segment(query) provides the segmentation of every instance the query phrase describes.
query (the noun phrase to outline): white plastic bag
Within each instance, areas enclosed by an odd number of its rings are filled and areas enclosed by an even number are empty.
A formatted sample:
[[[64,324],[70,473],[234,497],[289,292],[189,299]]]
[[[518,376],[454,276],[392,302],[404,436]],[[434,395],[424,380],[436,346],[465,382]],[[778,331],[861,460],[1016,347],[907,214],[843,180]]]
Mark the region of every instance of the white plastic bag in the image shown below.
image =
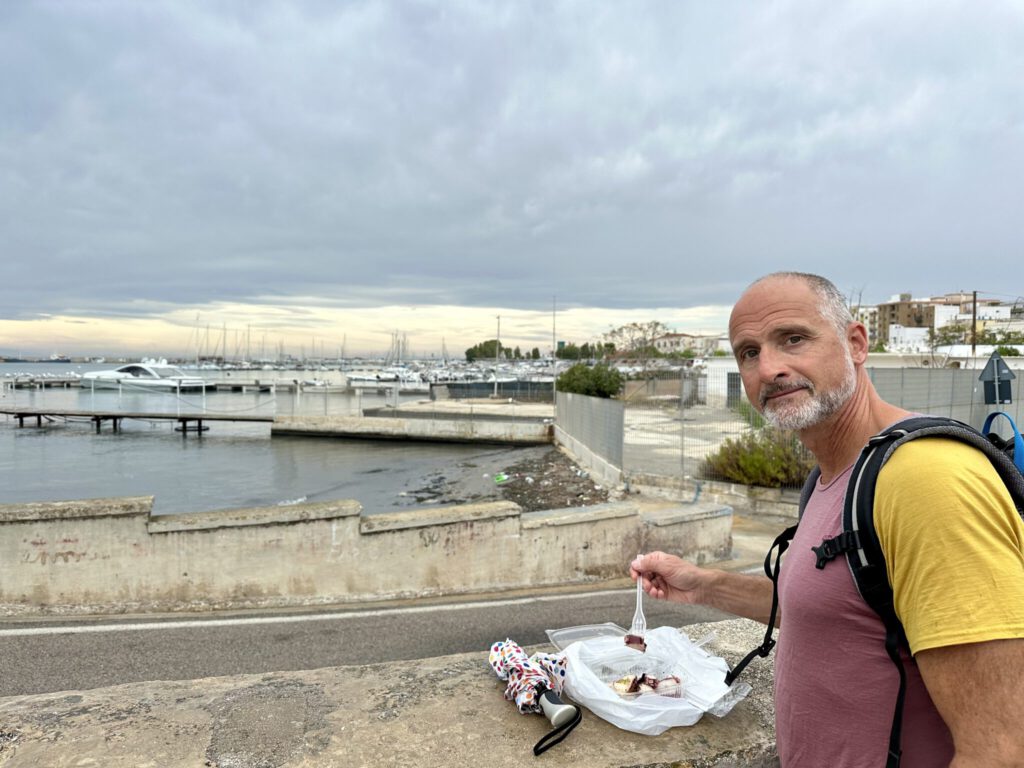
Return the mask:
[[[622,637],[598,637],[573,643],[563,650],[568,661],[564,690],[569,697],[619,728],[646,735],[658,735],[671,727],[694,725],[706,711],[722,717],[752,689],[746,683],[736,683],[731,689],[723,682],[729,667],[723,659],[710,655],[677,629],[670,627],[660,627],[649,631],[645,636],[647,651],[641,652],[625,646]],[[621,677],[644,673],[660,678],[676,675],[682,680],[682,696],[678,698],[649,693],[623,698],[609,685]]]

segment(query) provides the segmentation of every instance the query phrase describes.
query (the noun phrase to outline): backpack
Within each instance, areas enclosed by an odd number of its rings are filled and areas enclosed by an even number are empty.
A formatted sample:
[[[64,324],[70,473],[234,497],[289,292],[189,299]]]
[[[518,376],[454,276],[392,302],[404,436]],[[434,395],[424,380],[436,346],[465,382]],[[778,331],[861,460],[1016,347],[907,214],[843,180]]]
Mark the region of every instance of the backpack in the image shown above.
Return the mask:
[[[927,437],[942,437],[960,440],[983,452],[990,461],[1009,491],[1018,512],[1024,519],[1024,440],[1010,416],[1003,412],[995,412],[986,417],[981,433],[961,421],[943,417],[915,416],[899,422],[869,439],[853,468],[845,496],[842,533],[812,548],[816,555],[816,567],[821,570],[840,555],[845,555],[857,589],[866,602],[881,618],[886,632],[885,649],[899,671],[900,682],[891,730],[886,768],[898,768],[900,762],[902,715],[906,689],[906,674],[899,649],[910,650],[903,628],[895,612],[891,587],[888,581],[886,566],[873,521],[873,501],[878,474],[895,449],[909,440]],[[764,563],[765,574],[773,581],[773,599],[764,642],[739,662],[725,678],[730,685],[755,656],[766,657],[776,644],[772,636],[778,607],[778,581],[781,558],[796,532],[799,523],[784,530],[773,542]],[[799,510],[801,517],[821,473],[816,466],[809,475],[801,492]],[[1003,415],[1012,427],[1013,437],[1005,440],[990,430],[993,420]]]

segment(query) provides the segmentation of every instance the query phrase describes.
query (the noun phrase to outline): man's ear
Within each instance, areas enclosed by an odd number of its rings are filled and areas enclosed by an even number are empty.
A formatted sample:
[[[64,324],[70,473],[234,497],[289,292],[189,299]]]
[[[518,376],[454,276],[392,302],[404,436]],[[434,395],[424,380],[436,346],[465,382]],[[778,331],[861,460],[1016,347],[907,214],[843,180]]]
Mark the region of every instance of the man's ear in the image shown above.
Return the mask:
[[[846,338],[854,364],[863,364],[866,360],[869,349],[868,337],[866,328],[861,322],[853,322],[848,325]]]

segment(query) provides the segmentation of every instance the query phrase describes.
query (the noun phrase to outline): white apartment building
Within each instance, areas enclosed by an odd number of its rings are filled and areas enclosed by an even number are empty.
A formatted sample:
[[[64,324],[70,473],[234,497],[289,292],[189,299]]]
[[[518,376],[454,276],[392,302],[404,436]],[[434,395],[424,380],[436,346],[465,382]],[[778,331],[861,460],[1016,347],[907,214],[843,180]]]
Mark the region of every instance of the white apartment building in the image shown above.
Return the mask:
[[[681,353],[688,350],[699,356],[707,355],[715,349],[718,337],[683,333],[668,333],[654,340],[653,345],[660,352],[664,354]]]

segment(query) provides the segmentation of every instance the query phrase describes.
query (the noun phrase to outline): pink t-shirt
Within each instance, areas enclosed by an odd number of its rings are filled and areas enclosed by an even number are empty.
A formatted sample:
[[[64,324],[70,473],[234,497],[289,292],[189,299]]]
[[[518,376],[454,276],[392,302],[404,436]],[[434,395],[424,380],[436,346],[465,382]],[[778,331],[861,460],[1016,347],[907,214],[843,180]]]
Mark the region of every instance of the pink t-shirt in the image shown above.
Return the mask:
[[[843,501],[852,467],[824,486],[820,482],[806,509],[780,570],[779,595],[782,619],[775,659],[775,700],[778,754],[783,768],[884,768],[899,680],[897,670],[884,649],[884,625],[858,593],[843,555],[818,571],[811,548],[841,532]],[[908,682],[903,721],[903,756],[901,768],[947,768],[953,756],[952,738],[930,699],[915,664],[905,658]]]

